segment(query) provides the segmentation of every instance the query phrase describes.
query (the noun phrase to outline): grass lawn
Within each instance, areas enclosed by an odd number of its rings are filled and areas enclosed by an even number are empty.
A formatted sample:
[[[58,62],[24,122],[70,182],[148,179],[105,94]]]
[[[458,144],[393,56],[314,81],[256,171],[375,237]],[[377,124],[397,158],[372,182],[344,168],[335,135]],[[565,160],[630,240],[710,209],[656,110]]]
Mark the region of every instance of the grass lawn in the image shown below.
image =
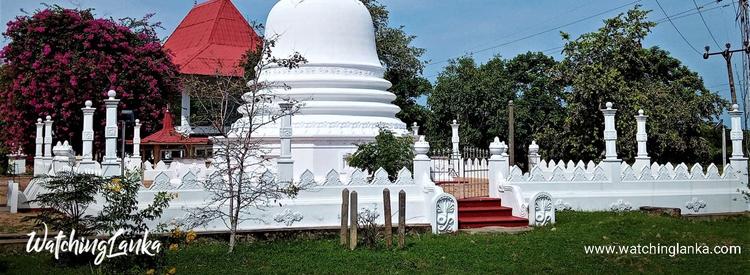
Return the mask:
[[[435,236],[430,234],[412,235],[407,238],[407,247],[402,250],[394,250],[360,248],[350,251],[340,248],[337,239],[331,238],[240,243],[233,255],[226,254],[226,242],[200,239],[195,243],[168,254],[168,265],[176,267],[178,274],[298,273],[316,274],[339,273],[465,273],[482,274],[543,272],[562,273],[632,273],[637,272],[660,273],[735,273],[746,274],[750,268],[750,216],[736,217],[712,221],[652,216],[635,212],[625,214],[558,212],[558,225],[515,235],[503,234],[460,234]],[[674,257],[667,255],[588,255],[584,253],[584,245],[644,245],[648,244],[679,245],[705,244],[711,247],[718,245],[741,245],[743,252],[737,255],[678,255]],[[0,273],[23,274],[54,273],[59,274],[92,272],[91,267],[86,267],[49,270],[53,262],[47,254],[30,255],[5,249],[0,255]]]

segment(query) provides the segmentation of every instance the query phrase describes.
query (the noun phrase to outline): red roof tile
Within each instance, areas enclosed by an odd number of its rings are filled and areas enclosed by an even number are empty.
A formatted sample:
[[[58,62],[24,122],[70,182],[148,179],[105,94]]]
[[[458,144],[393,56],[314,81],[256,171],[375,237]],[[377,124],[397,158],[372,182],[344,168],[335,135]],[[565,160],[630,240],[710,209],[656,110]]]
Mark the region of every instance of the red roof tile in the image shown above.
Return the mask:
[[[164,44],[164,48],[168,50],[173,57],[173,62],[178,65],[182,74],[214,75],[218,73],[222,75],[242,76],[244,72],[239,64],[242,56],[248,49],[253,48],[260,43],[260,39],[242,15],[230,0],[211,0],[193,7]]]
[[[177,132],[173,125],[171,114],[168,110],[164,113],[163,126],[161,130],[146,137],[141,140],[141,144],[164,145],[169,144],[169,145],[192,144],[209,144],[209,139],[206,137],[193,137],[185,136]]]

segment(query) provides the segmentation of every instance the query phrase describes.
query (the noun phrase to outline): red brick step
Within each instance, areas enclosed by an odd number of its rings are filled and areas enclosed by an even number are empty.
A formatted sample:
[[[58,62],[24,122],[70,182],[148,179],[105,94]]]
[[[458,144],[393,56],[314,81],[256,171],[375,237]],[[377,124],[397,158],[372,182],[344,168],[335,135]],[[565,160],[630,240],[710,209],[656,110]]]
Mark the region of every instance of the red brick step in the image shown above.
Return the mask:
[[[512,208],[501,206],[501,201],[499,198],[479,197],[473,198],[458,199],[458,216],[459,228],[478,228],[490,226],[515,227],[519,227],[528,226],[528,219],[519,217],[512,216]]]

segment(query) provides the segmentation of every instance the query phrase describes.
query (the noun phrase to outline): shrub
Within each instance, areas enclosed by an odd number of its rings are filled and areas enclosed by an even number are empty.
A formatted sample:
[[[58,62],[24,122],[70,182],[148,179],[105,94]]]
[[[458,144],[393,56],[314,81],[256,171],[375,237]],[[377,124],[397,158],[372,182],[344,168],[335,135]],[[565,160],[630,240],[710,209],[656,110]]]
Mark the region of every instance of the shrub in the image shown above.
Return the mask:
[[[363,245],[370,247],[376,247],[378,243],[382,237],[381,232],[381,227],[375,222],[379,216],[379,212],[375,211],[365,208],[364,207],[360,213],[359,211],[358,218],[358,224],[359,230]]]
[[[412,149],[413,139],[408,135],[400,137],[396,136],[391,132],[385,129],[381,129],[373,142],[358,145],[357,151],[347,159],[350,166],[368,170],[372,172],[381,167],[387,171],[391,180],[395,179],[397,173],[401,168],[406,167],[411,170],[413,165],[414,154]]]

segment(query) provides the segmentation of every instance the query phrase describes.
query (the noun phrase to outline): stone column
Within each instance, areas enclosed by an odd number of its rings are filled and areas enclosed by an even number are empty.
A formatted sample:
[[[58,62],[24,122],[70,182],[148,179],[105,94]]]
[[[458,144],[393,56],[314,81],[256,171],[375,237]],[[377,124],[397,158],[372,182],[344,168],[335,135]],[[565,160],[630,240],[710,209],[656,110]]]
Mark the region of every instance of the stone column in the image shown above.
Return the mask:
[[[83,117],[82,145],[82,153],[83,161],[93,161],[93,152],[92,152],[94,136],[93,125],[93,116],[96,108],[92,108],[92,103],[90,100],[86,100],[84,109],[82,107]]]
[[[529,146],[528,151],[528,169],[530,172],[532,168],[538,165],[540,161],[539,148],[538,144],[533,139],[532,142]]]
[[[742,146],[743,140],[743,134],[741,120],[742,111],[739,110],[738,104],[733,104],[732,109],[728,112],[730,116],[731,124],[730,138],[732,143],[732,154],[729,159],[731,165],[738,177],[744,185],[748,185],[748,159],[744,155]]]
[[[427,154],[430,148],[429,142],[425,141],[425,136],[421,135],[423,136],[419,136],[418,141],[414,145],[414,151],[415,155],[413,163],[414,171],[414,178],[415,184],[426,186],[435,186],[430,177],[430,172],[431,160]]]
[[[277,161],[279,177],[280,182],[288,184],[293,182],[293,165],[294,161],[291,154],[291,140],[292,136],[291,111],[295,103],[285,102],[279,103],[282,114],[280,121],[280,130],[279,134],[280,140],[280,155]]]
[[[413,136],[415,140],[418,139],[419,135],[418,133],[420,128],[417,123],[418,122],[413,122],[413,124],[411,128]]]
[[[45,174],[50,171],[52,164],[53,157],[52,156],[52,131],[53,121],[51,120],[51,116],[47,115],[44,124],[44,154],[43,161],[44,165],[43,169],[42,174]]]
[[[133,148],[133,152],[132,156],[140,161],[140,157],[141,157],[140,153],[141,135],[141,128],[142,124],[141,124],[139,119],[137,119],[136,118],[134,127]]]
[[[633,170],[640,172],[643,167],[650,165],[650,158],[647,152],[647,140],[648,138],[646,128],[646,123],[648,116],[644,115],[644,111],[640,109],[637,116],[635,116],[637,125],[636,139],[637,143],[637,155],[633,166]]]
[[[507,148],[504,143],[500,142],[498,137],[495,137],[494,141],[490,144],[489,148],[490,156],[488,160],[488,168],[489,190],[489,196],[493,198],[499,198],[501,193],[503,192],[502,187],[502,182],[508,175],[508,166],[506,150]]]
[[[606,102],[606,109],[601,110],[604,116],[604,120],[605,126],[603,134],[605,142],[605,159],[601,161],[610,181],[613,182],[620,182],[621,177],[620,168],[621,160],[618,159],[616,147],[617,135],[615,124],[615,115],[618,109],[613,109],[613,104],[610,102]]]
[[[115,98],[116,93],[113,89],[108,92],[108,99],[104,100],[106,107],[105,145],[105,153],[102,164],[102,176],[107,177],[120,176],[121,172],[121,163],[117,156],[117,148],[116,150],[118,133],[117,116],[117,107],[120,100]]]
[[[38,118],[36,125],[35,153],[34,162],[34,168],[33,175],[36,176],[43,174],[44,167],[43,152],[43,130],[44,124],[41,118]]]
[[[460,143],[459,130],[459,123],[457,123],[457,120],[453,120],[451,125],[452,131],[452,136],[451,140],[452,142],[452,146],[451,157],[453,170],[460,175],[462,175],[462,171],[460,171],[461,167],[460,163],[461,159],[461,155],[459,147]]]

